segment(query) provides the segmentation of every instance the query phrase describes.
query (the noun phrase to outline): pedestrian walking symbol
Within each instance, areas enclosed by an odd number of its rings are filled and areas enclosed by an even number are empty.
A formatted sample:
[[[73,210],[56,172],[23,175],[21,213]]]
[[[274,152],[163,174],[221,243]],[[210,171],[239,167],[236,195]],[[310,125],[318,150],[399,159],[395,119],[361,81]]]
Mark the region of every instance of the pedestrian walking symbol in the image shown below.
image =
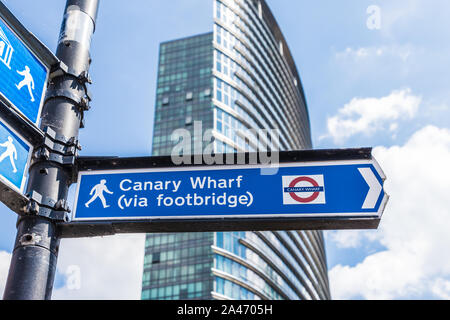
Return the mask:
[[[12,136],[8,136],[8,140],[4,143],[0,143],[0,146],[7,149],[0,155],[0,163],[8,157],[9,157],[10,162],[13,169],[13,173],[17,173],[17,169],[15,163],[15,162],[18,158],[17,157],[17,151],[15,146],[14,145]]]
[[[37,125],[39,121],[48,80],[49,66],[50,61],[46,61],[47,58],[40,59],[30,47],[34,47],[25,44],[20,36],[0,17],[0,97],[1,103],[14,108],[18,111],[20,116],[24,117]]]
[[[0,118],[0,182],[5,183],[9,186],[14,188],[18,192],[22,193],[24,189],[27,175],[28,166],[32,152],[32,148],[30,144],[5,122],[4,119]]]
[[[30,68],[27,66],[25,66],[25,70],[21,71],[17,71],[17,73],[23,76],[25,78],[18,84],[16,84],[16,86],[19,91],[25,86],[27,86],[29,94],[30,94],[31,98],[31,102],[34,102],[35,100],[33,95],[33,91],[35,87],[34,81],[30,71]]]
[[[107,182],[104,178],[100,183],[96,185],[91,189],[90,196],[92,196],[92,198],[85,204],[86,208],[89,208],[89,205],[94,202],[97,198],[100,198],[103,208],[108,208],[110,207],[107,203],[103,193],[105,192],[112,195],[114,193],[109,190],[108,189],[106,185]]]

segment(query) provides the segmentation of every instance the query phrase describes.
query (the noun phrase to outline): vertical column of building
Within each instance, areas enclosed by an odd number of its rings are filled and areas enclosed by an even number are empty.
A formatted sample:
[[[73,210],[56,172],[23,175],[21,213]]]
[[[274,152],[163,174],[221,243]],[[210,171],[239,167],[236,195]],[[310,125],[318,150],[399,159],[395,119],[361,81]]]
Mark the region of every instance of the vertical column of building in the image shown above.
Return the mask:
[[[202,35],[161,44],[158,79],[153,146],[153,156],[170,155],[175,145],[181,141],[171,141],[172,133],[178,129],[187,129],[192,137],[189,141],[184,141],[186,153],[194,153],[194,143],[201,141],[203,131],[212,127],[213,121],[213,110],[211,105],[212,85],[211,80],[212,58],[212,33]],[[212,288],[212,279],[211,275],[212,261],[211,245],[213,244],[213,233],[183,233],[179,234],[149,234],[146,238],[146,247],[143,280],[142,299],[210,299]]]
[[[213,72],[214,92],[216,150],[220,152],[241,151],[254,151],[261,142],[251,129],[278,129],[280,134],[280,145],[274,146],[267,141],[268,146],[286,150],[311,148],[311,141],[307,108],[300,79],[287,45],[278,26],[265,1],[253,0],[214,0],[214,68]],[[213,251],[215,255],[213,273],[215,278],[213,298],[252,299],[329,299],[328,280],[321,233],[316,232],[243,232],[239,233],[216,233]]]

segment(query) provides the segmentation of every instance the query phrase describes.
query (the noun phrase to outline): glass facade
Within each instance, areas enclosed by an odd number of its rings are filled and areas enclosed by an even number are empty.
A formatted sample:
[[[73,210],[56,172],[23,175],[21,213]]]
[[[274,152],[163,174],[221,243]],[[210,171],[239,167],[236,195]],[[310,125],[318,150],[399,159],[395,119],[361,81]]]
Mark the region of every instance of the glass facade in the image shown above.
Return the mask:
[[[211,251],[211,247],[213,243],[213,233],[183,233],[181,234],[158,234],[148,235],[146,239],[146,252],[144,260],[144,270],[142,288],[142,299],[161,300],[175,300],[198,299],[207,300],[211,298],[211,292],[213,288],[213,283],[211,271],[213,260],[213,255]]]
[[[212,83],[211,73],[213,61],[212,34],[208,34],[197,36],[161,44],[160,51],[154,132],[153,149],[153,156],[170,155],[175,143],[171,139],[172,132],[180,127],[190,130],[193,141],[200,138],[194,135],[193,123],[201,120],[204,128],[213,128],[213,115],[211,111]]]
[[[164,43],[160,47],[160,53],[153,143],[153,156],[170,155],[175,143],[170,139],[174,130],[181,128],[189,129],[193,141],[202,138],[196,136],[193,125],[195,121],[201,121],[205,129],[213,127],[212,96],[212,68],[213,60],[212,33]],[[211,248],[214,243],[214,233],[183,233],[181,234],[148,234],[146,238],[143,281],[142,286],[142,299],[176,300],[181,299],[210,299],[213,288],[212,270],[214,261]]]
[[[169,155],[174,145],[170,138],[173,131],[179,128],[191,128],[193,121],[202,121],[203,130],[213,128],[214,146],[217,152],[255,151],[258,138],[251,129],[277,129],[280,134],[279,145],[274,145],[272,141],[267,141],[270,149],[292,150],[312,147],[308,112],[299,74],[279,27],[264,0],[214,0],[214,27],[212,33],[161,44],[153,151],[153,155]],[[330,299],[323,234],[315,231],[281,231],[277,232],[224,232],[197,234],[159,234],[147,235],[146,254],[143,280],[142,299]],[[161,244],[167,238],[178,239],[173,242]],[[193,140],[202,139],[192,134]]]

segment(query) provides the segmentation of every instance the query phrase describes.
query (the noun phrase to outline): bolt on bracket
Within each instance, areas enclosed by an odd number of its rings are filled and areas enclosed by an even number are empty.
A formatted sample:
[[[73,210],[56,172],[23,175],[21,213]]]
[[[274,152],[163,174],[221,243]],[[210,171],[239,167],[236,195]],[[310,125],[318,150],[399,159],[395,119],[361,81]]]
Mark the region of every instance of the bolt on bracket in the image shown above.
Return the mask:
[[[35,191],[33,191],[26,196],[30,199],[29,200],[23,211],[27,215],[35,215],[49,218],[53,220],[67,222],[70,220],[69,213],[70,215],[71,211],[66,200],[62,199],[60,200],[55,200],[48,197],[44,197]]]
[[[48,92],[46,97],[46,101],[55,98],[65,98],[72,101],[79,107],[80,111],[86,111],[90,110],[90,103],[92,100],[92,94],[88,88],[87,84],[92,84],[92,80],[89,73],[86,71],[82,71],[81,74],[78,74],[73,70],[68,67],[61,60],[58,63],[52,66],[49,79],[52,80],[58,77],[68,75],[76,78],[83,87],[85,96],[80,98],[80,96],[75,94],[69,90],[61,89],[53,90]]]

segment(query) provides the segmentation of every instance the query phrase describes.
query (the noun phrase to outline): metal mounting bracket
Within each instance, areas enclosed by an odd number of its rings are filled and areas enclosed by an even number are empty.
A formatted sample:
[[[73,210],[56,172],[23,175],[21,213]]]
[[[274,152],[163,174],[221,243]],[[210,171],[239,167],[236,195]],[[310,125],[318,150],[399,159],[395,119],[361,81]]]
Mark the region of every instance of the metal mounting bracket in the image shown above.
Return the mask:
[[[51,80],[61,76],[68,75],[70,75],[76,78],[82,82],[92,84],[92,80],[88,72],[86,71],[81,72],[81,74],[77,74],[74,70],[68,67],[63,61],[59,60],[58,63],[54,64],[51,68],[49,78]]]
[[[46,97],[46,101],[51,99],[60,97],[68,99],[74,101],[80,109],[82,111],[86,111],[90,110],[90,105],[89,105],[92,100],[92,94],[86,84],[92,84],[92,80],[88,72],[86,71],[81,72],[81,74],[76,74],[76,72],[65,65],[63,61],[59,61],[58,63],[52,66],[49,78],[51,80],[55,79],[55,78],[67,75],[71,76],[77,79],[81,84],[83,86],[85,97],[80,98],[80,97],[69,90],[59,89],[48,92]]]
[[[71,211],[66,200],[55,200],[48,197],[44,197],[40,194],[35,191],[33,191],[26,196],[30,199],[29,200],[23,211],[28,215],[36,215],[48,218],[53,220],[67,222],[70,220],[69,213],[70,215]]]
[[[74,137],[69,138],[61,134],[57,134],[54,130],[47,126],[44,130],[45,135],[44,144],[46,147],[56,152],[60,153],[64,155],[72,155],[77,156],[78,151],[82,149],[78,139]]]
[[[68,166],[72,167],[75,163],[75,159],[78,155],[78,151],[81,150],[81,147],[78,140],[74,137],[68,138],[62,135],[57,134],[49,127],[44,128],[44,139],[41,145],[35,149],[32,157],[33,161],[32,165],[38,162],[43,161],[50,161],[55,162],[63,166]]]

